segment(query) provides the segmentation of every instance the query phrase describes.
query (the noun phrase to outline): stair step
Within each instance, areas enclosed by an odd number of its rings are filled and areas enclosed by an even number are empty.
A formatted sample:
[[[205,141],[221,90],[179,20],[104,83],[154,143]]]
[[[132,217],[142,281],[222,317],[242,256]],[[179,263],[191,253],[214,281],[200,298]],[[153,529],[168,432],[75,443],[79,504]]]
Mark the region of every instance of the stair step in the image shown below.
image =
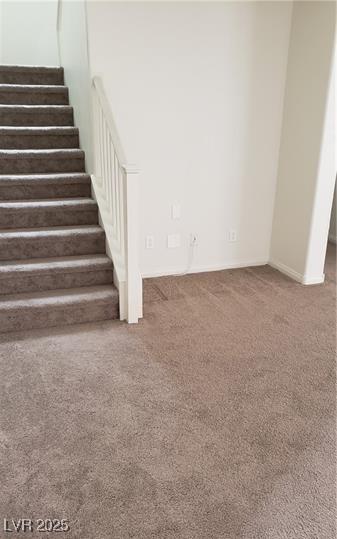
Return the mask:
[[[40,85],[64,85],[64,73],[62,67],[29,66],[15,65],[0,65],[0,83],[9,84]]]
[[[33,85],[11,84],[0,84],[0,104],[8,104],[43,105],[66,105],[69,103],[68,94],[68,88],[60,85]]]
[[[8,201],[0,202],[0,228],[5,229],[42,227],[98,224],[98,209],[97,204],[92,198],[81,198],[79,199],[39,200]]]
[[[0,260],[11,260],[71,256],[91,254],[105,254],[105,233],[101,227],[94,225],[87,226],[65,227],[35,228],[37,229],[24,229],[4,230],[0,231]]]
[[[0,150],[0,174],[18,174],[62,172],[84,172],[84,151],[77,149],[71,149],[49,150]]]
[[[83,286],[94,286],[104,284],[111,284],[113,276],[113,268],[111,260],[105,255],[88,255],[84,256],[27,260],[20,260],[0,262],[0,295],[39,291],[71,288],[75,288]]]
[[[114,319],[118,318],[118,292],[113,285],[77,288],[3,296],[0,305],[0,324],[1,332],[6,332],[68,325],[73,324]]]
[[[64,85],[63,68],[38,66],[0,65],[0,333],[114,319],[119,317],[119,303],[118,292],[113,283],[113,265],[105,253],[106,248],[104,231],[98,224],[98,206],[91,196],[91,177],[85,173],[85,153],[79,149],[79,132],[73,125],[73,108],[69,105],[68,90]]]
[[[50,127],[23,127],[9,126],[7,127],[0,127],[0,149],[54,149],[75,148],[79,148],[79,136],[78,129],[70,126]]]
[[[0,175],[0,200],[46,199],[52,199],[76,197],[90,197],[91,193],[91,183],[90,176],[84,173],[70,174],[46,174],[42,175],[38,174],[26,175]]]
[[[68,105],[0,105],[0,126],[73,126],[73,108]]]

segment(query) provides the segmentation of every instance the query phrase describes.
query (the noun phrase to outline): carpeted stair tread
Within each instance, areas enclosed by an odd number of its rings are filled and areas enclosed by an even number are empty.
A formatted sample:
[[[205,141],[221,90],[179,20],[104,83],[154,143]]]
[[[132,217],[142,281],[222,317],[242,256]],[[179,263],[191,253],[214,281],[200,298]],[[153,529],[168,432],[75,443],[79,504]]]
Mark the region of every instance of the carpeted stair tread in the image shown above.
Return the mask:
[[[73,126],[73,108],[68,105],[32,105],[0,104],[0,125],[5,126]]]
[[[57,114],[61,111],[68,112],[72,112],[72,106],[68,105],[35,105],[27,104],[29,105],[17,104],[0,104],[0,112],[8,110],[8,111],[25,112],[26,114],[30,114],[34,115],[38,113],[42,113],[47,114],[53,113]]]
[[[83,211],[87,207],[92,207],[97,208],[97,204],[92,198],[84,198],[74,199],[75,198],[54,200],[46,199],[47,200],[39,199],[35,200],[33,199],[27,200],[5,201],[0,201],[0,212],[4,211],[9,213],[13,211],[30,211],[33,209],[70,209],[73,211]]]
[[[35,173],[80,172],[84,172],[84,152],[77,148],[66,148],[64,149],[31,149],[27,150],[17,149],[12,149],[0,150],[0,173],[7,174],[11,172],[18,173]]]
[[[28,274],[43,273],[54,273],[66,271],[68,272],[87,271],[91,271],[96,268],[103,269],[112,269],[112,262],[107,255],[104,254],[100,255],[87,255],[68,257],[45,258],[41,259],[4,261],[0,262],[0,279],[6,277],[10,274],[17,273],[28,275]]]
[[[21,72],[21,71],[28,72],[59,72],[59,71],[63,72],[63,67],[59,66],[51,65],[29,64],[0,64],[0,71]]]
[[[0,228],[7,229],[22,227],[61,226],[65,226],[89,224],[98,224],[98,209],[97,204],[92,198],[77,198],[50,200],[32,200],[0,201]]]
[[[31,229],[24,228],[20,228],[9,230],[10,231],[0,229],[0,239],[4,237],[11,237],[24,235],[27,237],[56,236],[81,235],[89,233],[100,233],[104,231],[100,226],[96,225],[80,225],[82,226],[66,227],[62,226],[58,227],[35,227]]]
[[[0,104],[13,104],[20,105],[18,104],[35,105],[66,105],[69,103],[68,88],[60,85],[33,85],[11,84],[0,84]]]
[[[58,93],[63,94],[68,92],[68,87],[61,85],[48,85],[30,84],[24,85],[26,84],[8,84],[0,83],[0,93],[11,91],[15,93],[24,93],[28,91],[34,93]]]
[[[0,160],[5,159],[25,159],[29,158],[40,159],[70,159],[68,158],[77,159],[84,159],[84,154],[83,150],[71,148],[65,149],[4,149],[0,149]]]
[[[54,66],[38,66],[16,65],[0,65],[0,83],[13,84],[35,84],[58,85],[64,85],[64,72],[62,67]]]
[[[12,174],[0,175],[0,189],[2,186],[21,185],[29,185],[37,183],[42,184],[49,185],[57,183],[64,184],[71,184],[69,183],[78,184],[77,183],[90,185],[91,183],[90,177],[91,176],[84,172],[82,173],[65,173],[43,174]]]
[[[14,134],[30,136],[38,135],[42,136],[55,135],[63,135],[78,134],[79,132],[78,128],[71,126],[0,126],[0,135],[9,135]]]
[[[114,298],[118,292],[114,285],[101,285],[103,286],[89,287],[83,287],[71,289],[59,289],[51,291],[37,292],[33,293],[15,294],[2,297],[0,304],[0,310],[5,310],[20,305],[24,306],[28,303],[31,305],[60,305],[70,302],[91,301],[94,299]]]
[[[103,229],[97,225],[61,226],[34,228],[27,228],[0,230],[0,260],[10,260],[83,255],[90,254],[101,254],[105,253],[105,235]]]
[[[63,72],[63,67],[59,66],[54,66],[34,64],[0,64],[0,72],[18,72],[41,73],[58,73]]]
[[[77,128],[70,126],[60,126],[56,127],[42,126],[34,126],[28,127],[12,126],[0,127],[0,147],[2,150],[7,149],[18,150],[41,149],[56,149],[79,148],[79,133]]]
[[[6,201],[38,199],[56,199],[87,197],[91,197],[91,183],[90,176],[85,173],[63,173],[61,174],[31,174],[27,175],[23,174],[15,175],[0,175],[0,201]]]
[[[63,289],[75,288],[86,286],[94,286],[113,283],[113,268],[112,261],[105,255],[84,255],[80,256],[36,259],[7,261],[0,262],[0,297],[4,295]]]
[[[119,301],[117,289],[112,284],[86,287],[19,294],[4,296],[0,302],[0,327],[7,332],[37,328],[52,327],[80,323],[95,321],[110,320],[118,318],[119,312]]]

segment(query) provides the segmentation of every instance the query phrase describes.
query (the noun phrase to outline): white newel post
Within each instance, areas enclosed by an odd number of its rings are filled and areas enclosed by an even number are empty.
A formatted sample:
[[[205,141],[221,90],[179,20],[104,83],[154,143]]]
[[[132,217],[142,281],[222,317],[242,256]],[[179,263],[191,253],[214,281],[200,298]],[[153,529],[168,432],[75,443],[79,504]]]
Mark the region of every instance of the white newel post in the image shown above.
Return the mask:
[[[124,218],[124,236],[125,248],[126,270],[126,276],[127,288],[126,292],[127,310],[127,319],[128,323],[137,323],[139,318],[142,317],[142,286],[141,277],[139,269],[138,235],[139,227],[139,214],[138,210],[139,198],[139,170],[131,165],[122,165],[124,172],[124,206],[123,210]]]

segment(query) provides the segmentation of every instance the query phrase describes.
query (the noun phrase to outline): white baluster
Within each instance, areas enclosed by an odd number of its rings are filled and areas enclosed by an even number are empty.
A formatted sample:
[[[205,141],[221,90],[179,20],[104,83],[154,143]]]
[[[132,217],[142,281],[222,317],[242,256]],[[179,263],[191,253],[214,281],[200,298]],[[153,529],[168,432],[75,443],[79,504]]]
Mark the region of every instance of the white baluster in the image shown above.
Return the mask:
[[[120,298],[120,318],[135,324],[142,315],[142,283],[138,263],[138,198],[139,194],[138,179],[138,170],[134,167],[126,164],[124,153],[121,145],[108,102],[105,96],[100,78],[94,77],[93,82],[93,93],[95,152],[95,170],[96,176],[93,176],[94,187],[98,204],[102,203],[107,211],[100,211],[114,265],[114,281],[119,290]],[[99,188],[96,193],[96,181]]]

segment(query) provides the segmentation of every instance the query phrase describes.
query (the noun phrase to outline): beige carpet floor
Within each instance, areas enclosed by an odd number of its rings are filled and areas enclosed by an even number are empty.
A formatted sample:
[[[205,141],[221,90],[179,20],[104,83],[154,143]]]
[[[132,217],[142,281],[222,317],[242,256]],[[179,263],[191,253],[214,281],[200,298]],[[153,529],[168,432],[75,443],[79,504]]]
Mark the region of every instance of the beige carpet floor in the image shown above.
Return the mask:
[[[336,330],[335,294],[336,288],[335,249],[330,246],[327,258],[325,285],[302,287],[268,266],[171,278],[154,279],[145,281],[145,318],[137,327],[115,322],[1,336],[0,341],[0,537],[62,537],[86,539],[223,539],[335,539],[335,368]],[[1,519],[24,518],[69,518],[71,530],[67,533],[3,533]]]

